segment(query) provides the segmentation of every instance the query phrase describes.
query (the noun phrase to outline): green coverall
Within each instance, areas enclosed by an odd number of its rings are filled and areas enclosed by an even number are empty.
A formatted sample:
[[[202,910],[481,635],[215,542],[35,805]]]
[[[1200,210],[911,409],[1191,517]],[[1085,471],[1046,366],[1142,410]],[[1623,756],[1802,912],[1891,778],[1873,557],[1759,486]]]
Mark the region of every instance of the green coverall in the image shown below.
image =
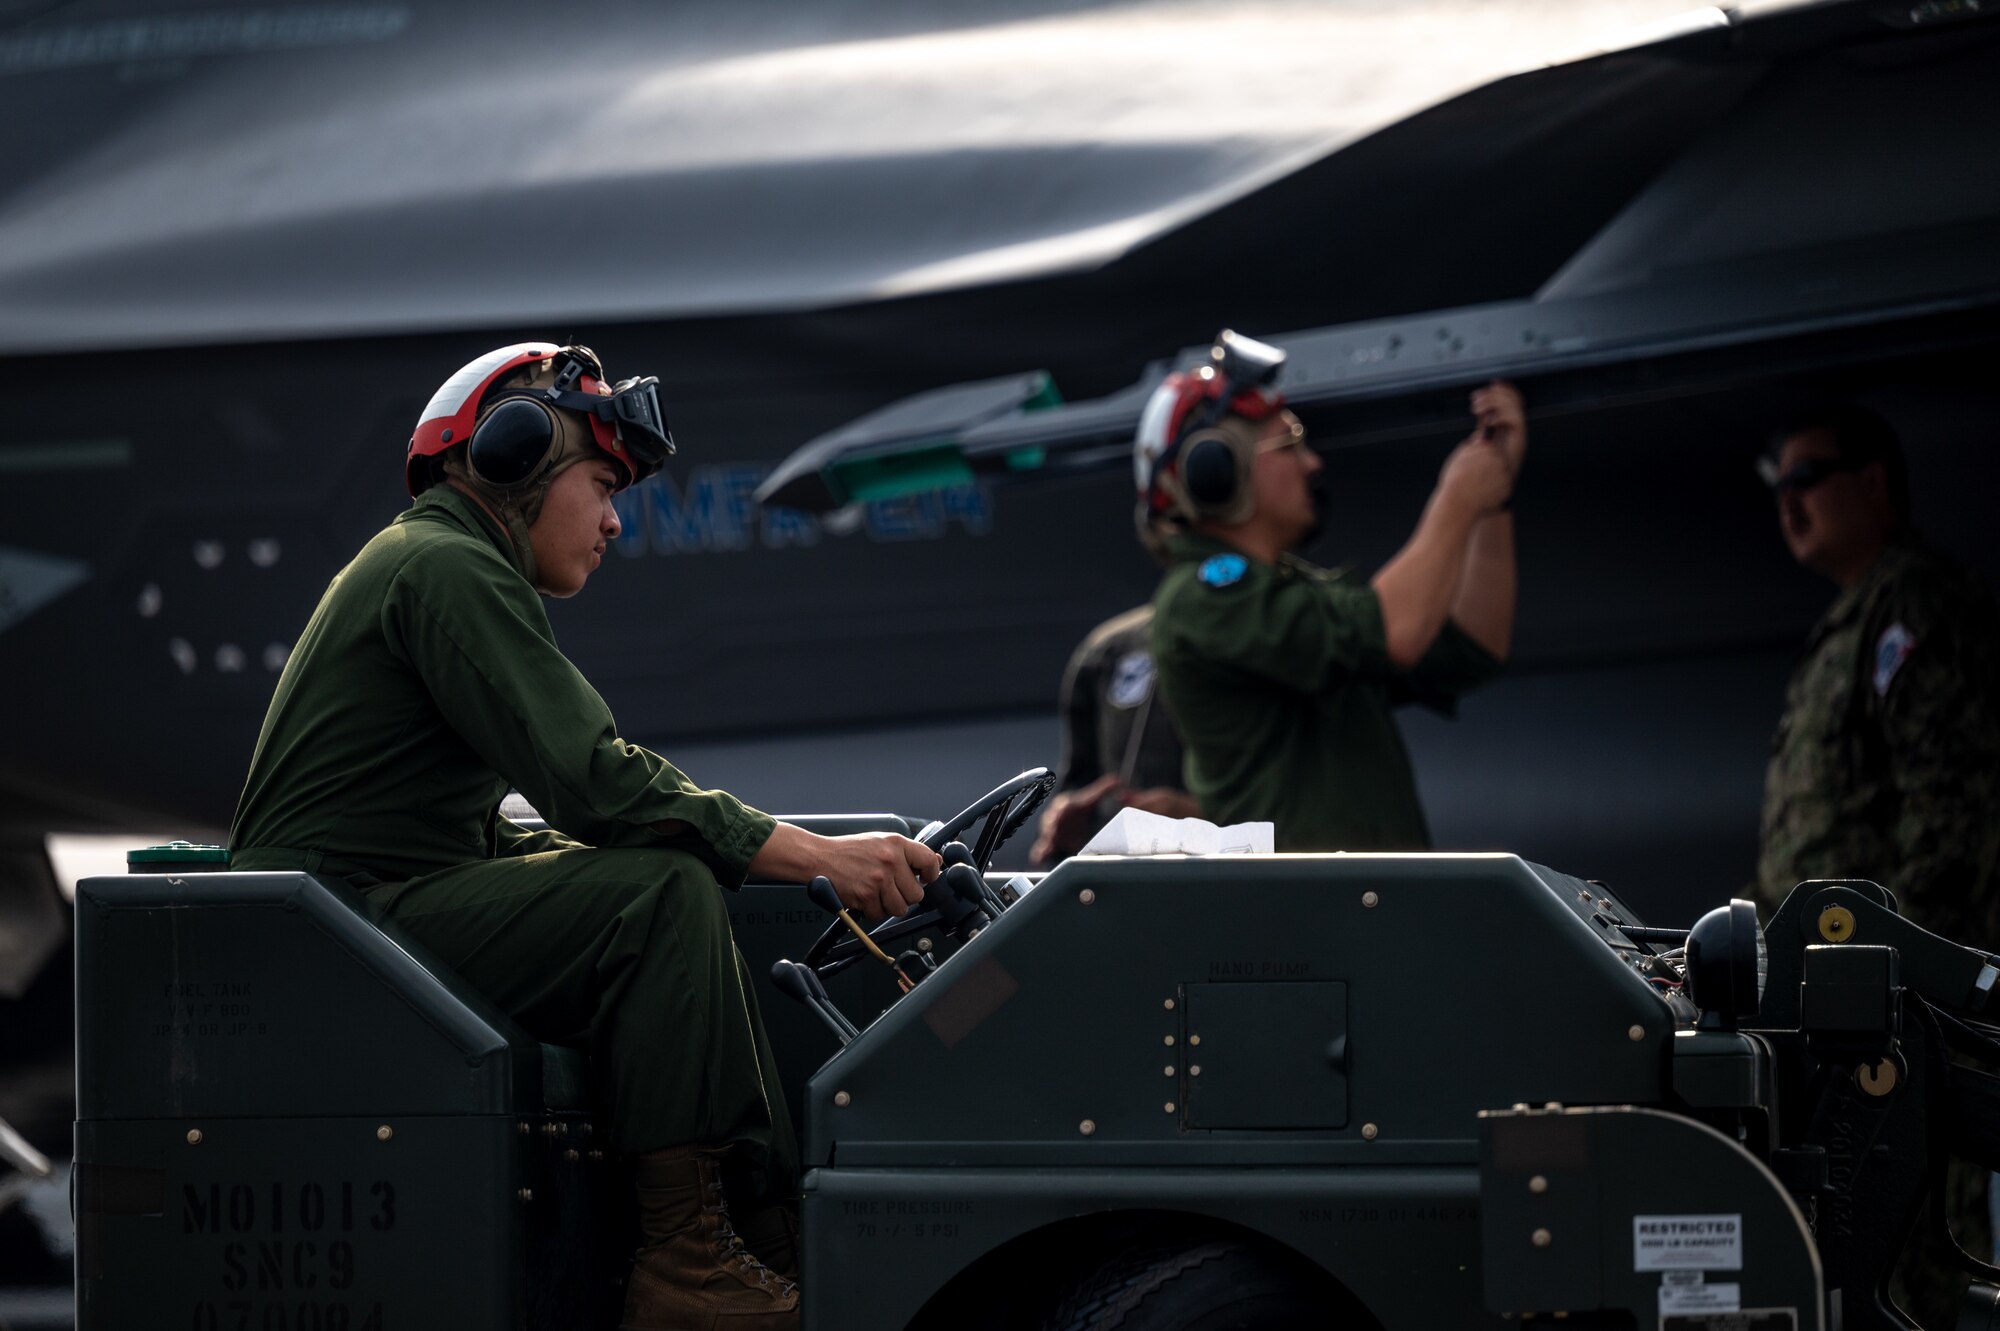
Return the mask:
[[[699,789],[662,757],[621,739],[605,702],[557,648],[541,598],[516,564],[508,538],[466,497],[443,484],[428,491],[335,577],[289,659],[263,726],[232,830],[234,869],[299,869],[344,880],[540,1041],[584,1046],[619,1149],[635,1153],[691,1143],[731,1144],[746,1202],[795,1192],[796,1148],[754,998],[717,885],[739,886],[775,822],[724,793]],[[530,832],[501,817],[497,808],[512,785],[558,830]]]
[[[1412,671],[1398,671],[1388,657],[1379,601],[1369,586],[1287,555],[1277,565],[1246,557],[1224,542],[1193,534],[1170,538],[1171,565],[1156,594],[1152,644],[1161,687],[1187,751],[1187,785],[1213,822],[1271,821],[1278,851],[1425,850],[1431,844],[1408,756],[1392,714],[1397,703],[1417,701],[1449,713],[1458,695],[1497,674],[1499,662],[1449,621]]]

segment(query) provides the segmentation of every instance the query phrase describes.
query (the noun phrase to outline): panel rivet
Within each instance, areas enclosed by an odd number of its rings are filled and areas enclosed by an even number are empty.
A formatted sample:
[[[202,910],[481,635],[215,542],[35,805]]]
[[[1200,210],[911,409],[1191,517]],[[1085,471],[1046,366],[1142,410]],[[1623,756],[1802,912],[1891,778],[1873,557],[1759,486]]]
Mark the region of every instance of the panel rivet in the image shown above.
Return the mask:
[[[1531,1243],[1538,1248],[1546,1248],[1552,1245],[1552,1233],[1546,1228],[1538,1228],[1531,1234]]]
[[[1369,1122],[1362,1125],[1361,1134],[1365,1140],[1375,1140],[1379,1134],[1379,1128],[1375,1123]]]
[[[199,1129],[190,1129],[186,1135],[186,1140],[189,1145],[199,1145],[203,1139],[203,1132]]]
[[[1528,1187],[1531,1194],[1540,1195],[1545,1194],[1548,1190],[1549,1185],[1546,1177],[1542,1175],[1535,1175],[1529,1180]]]
[[[1190,1035],[1189,1046],[1199,1046],[1201,1043],[1201,1038],[1198,1034]]]
[[[1201,1070],[1200,1065],[1191,1065],[1189,1068],[1189,1075],[1192,1077],[1197,1077],[1201,1075]]]
[[[1164,1044],[1168,1047],[1174,1046],[1176,1042],[1176,1037],[1170,1034],[1164,1037]]]
[[[394,1134],[393,1129],[390,1125],[384,1125],[377,1127],[375,1134],[379,1142],[387,1142],[391,1140]]]
[[[1095,1133],[1097,1126],[1093,1119],[1083,1119],[1079,1125],[1079,1132],[1085,1136],[1090,1136]]]
[[[1165,1066],[1164,1071],[1164,1075],[1170,1078],[1176,1075],[1176,1069],[1174,1065],[1170,1064]]]
[[[1645,1031],[1642,1025],[1635,1023],[1628,1028],[1627,1034],[1629,1040],[1636,1042],[1642,1041],[1645,1037]]]
[[[1094,889],[1086,888],[1080,891],[1078,895],[1078,899],[1080,903],[1087,906],[1094,903],[1096,896]]]
[[[1363,906],[1370,909],[1375,908],[1379,903],[1380,898],[1377,892],[1371,890],[1364,893],[1361,899]]]
[[[1169,1114],[1175,1113],[1177,1107],[1174,1101],[1165,1102],[1164,1111]]]
[[[1164,1009],[1170,1011],[1174,1010],[1176,1006],[1174,998],[1169,998],[1164,1001]]]
[[[836,1107],[846,1107],[850,1105],[852,1097],[849,1092],[842,1090],[836,1092],[833,1098],[833,1102]]]
[[[917,942],[917,950],[922,953],[928,953],[933,951],[935,945],[931,937],[920,937]]]

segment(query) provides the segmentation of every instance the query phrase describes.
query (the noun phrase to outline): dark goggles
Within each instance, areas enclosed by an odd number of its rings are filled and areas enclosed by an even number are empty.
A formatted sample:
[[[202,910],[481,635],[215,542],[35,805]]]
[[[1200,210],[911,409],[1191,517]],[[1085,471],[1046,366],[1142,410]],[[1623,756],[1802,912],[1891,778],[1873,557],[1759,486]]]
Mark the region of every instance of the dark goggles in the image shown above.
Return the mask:
[[[1776,458],[1767,456],[1759,459],[1757,465],[1758,474],[1775,495],[1781,497],[1788,491],[1805,493],[1835,474],[1857,470],[1863,463],[1844,458],[1814,458],[1803,460],[1780,472]]]
[[[1217,425],[1231,411],[1253,421],[1262,421],[1282,406],[1282,399],[1270,390],[1287,357],[1284,350],[1224,329],[1210,351],[1213,372],[1221,381],[1221,391],[1212,394],[1182,427],[1180,438]]]
[[[608,397],[561,388],[542,390],[539,395],[552,406],[591,415],[612,426],[638,471],[634,483],[657,472],[665,458],[675,453],[675,444],[659,400],[657,377],[647,376],[622,381]]]

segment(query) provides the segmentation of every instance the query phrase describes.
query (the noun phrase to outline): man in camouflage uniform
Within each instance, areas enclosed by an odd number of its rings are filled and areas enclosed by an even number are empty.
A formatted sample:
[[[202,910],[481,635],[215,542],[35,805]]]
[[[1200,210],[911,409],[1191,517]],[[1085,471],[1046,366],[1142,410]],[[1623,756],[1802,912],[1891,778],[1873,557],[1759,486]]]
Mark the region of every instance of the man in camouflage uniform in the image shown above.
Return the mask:
[[[1795,560],[1839,585],[1840,593],[1812,631],[1788,689],[1767,772],[1757,884],[1767,918],[1800,881],[1822,878],[1864,878],[1894,890],[1904,915],[1936,934],[1983,949],[2000,949],[2000,630],[1991,596],[1974,575],[1923,546],[1911,526],[1905,469],[1895,432],[1874,412],[1849,406],[1816,413],[1783,430],[1759,466],[1777,496],[1781,532]],[[1952,1325],[1964,1279],[1920,1229],[1904,1271],[1909,1305],[1926,1325]],[[1949,1196],[1954,1228],[1968,1251],[1992,1251],[1983,1171],[1954,1169]]]
[[[1097,625],[1076,648],[1065,671],[1059,700],[1063,731],[1056,793],[1044,812],[1031,859],[1045,865],[1077,852],[1122,806],[1175,818],[1200,816],[1200,806],[1182,786],[1183,749],[1159,692],[1151,649],[1152,607],[1144,604]]]

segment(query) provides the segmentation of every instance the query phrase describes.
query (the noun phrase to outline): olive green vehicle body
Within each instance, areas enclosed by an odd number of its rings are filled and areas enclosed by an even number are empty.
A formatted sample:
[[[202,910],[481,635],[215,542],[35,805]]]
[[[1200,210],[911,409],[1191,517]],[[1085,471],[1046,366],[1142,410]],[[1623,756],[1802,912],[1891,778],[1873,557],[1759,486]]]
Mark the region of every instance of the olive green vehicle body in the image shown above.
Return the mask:
[[[1735,1238],[1695,1279],[1787,1327],[1822,1329],[1829,1284],[1800,1208],[1768,1166],[1780,1059],[1764,1035],[1694,1026],[1613,892],[1503,854],[1074,858],[1042,878],[962,947],[940,931],[917,943],[943,961],[906,997],[873,965],[846,968],[827,987],[862,1032],[845,1047],[802,1006],[768,998],[770,1034],[803,1113],[806,1326],[1033,1327],[1100,1263],[1138,1248],[1230,1239],[1285,1262],[1338,1325],[1418,1328],[1520,1325],[1565,1314],[1567,1324],[1696,1330],[1709,1322],[1662,1318],[1663,1270],[1634,1230],[1642,1220],[1727,1216]],[[629,1234],[625,1188],[577,1051],[542,1046],[372,919],[357,897],[301,874],[141,874],[88,880],[79,889],[78,1325],[321,1328],[612,1326]],[[751,884],[730,900],[739,942],[756,971],[806,952],[826,921],[797,887]]]

